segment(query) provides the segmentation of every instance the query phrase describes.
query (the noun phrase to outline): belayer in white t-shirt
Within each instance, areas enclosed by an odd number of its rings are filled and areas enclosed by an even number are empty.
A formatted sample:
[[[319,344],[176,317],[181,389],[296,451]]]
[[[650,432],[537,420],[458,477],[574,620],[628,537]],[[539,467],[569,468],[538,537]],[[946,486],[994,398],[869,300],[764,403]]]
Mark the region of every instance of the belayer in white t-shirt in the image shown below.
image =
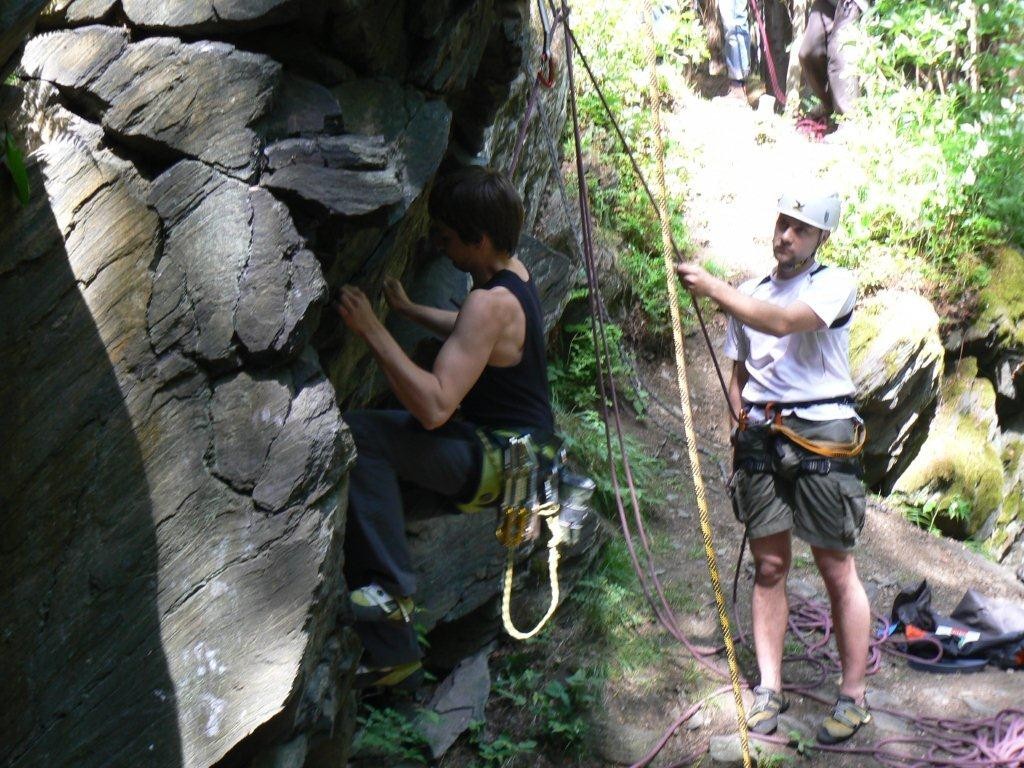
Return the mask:
[[[854,389],[849,366],[849,327],[856,300],[856,282],[849,270],[819,264],[814,256],[839,221],[839,196],[798,190],[780,197],[773,239],[775,266],[770,275],[743,283],[737,290],[696,264],[680,264],[676,269],[685,287],[695,295],[711,298],[730,317],[724,354],[734,362],[728,396],[734,412],[743,415],[733,435],[734,473],[730,485],[736,517],[745,525],[756,567],[752,601],[753,631],[760,678],[747,721],[749,729],[766,735],[777,728],[779,714],[788,707],[782,684],[782,659],[789,614],[785,583],[791,566],[793,533],[809,544],[829,595],[842,668],[840,696],[816,733],[819,742],[831,744],[846,740],[871,719],[865,696],[871,609],[854,563],[853,549],[864,522],[865,497],[859,453],[863,445],[863,426],[854,409]]]

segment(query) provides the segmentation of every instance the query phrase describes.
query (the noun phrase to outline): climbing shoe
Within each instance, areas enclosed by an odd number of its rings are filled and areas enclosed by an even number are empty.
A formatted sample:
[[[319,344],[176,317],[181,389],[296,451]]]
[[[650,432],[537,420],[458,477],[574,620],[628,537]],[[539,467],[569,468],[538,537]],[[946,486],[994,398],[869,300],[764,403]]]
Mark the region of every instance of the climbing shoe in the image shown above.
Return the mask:
[[[852,736],[864,725],[870,722],[872,718],[867,706],[858,706],[850,696],[840,695],[830,714],[823,720],[816,735],[818,743],[827,744],[835,744],[846,740]]]
[[[355,688],[360,690],[372,688],[386,688],[391,690],[414,691],[422,685],[424,677],[422,662],[417,661],[406,664],[387,667],[374,667],[360,666],[357,670],[355,680]]]
[[[367,622],[391,622],[406,623],[410,621],[414,610],[414,601],[408,597],[393,597],[379,585],[373,583],[367,586],[354,590],[350,594],[350,604],[356,621]]]
[[[778,716],[789,707],[789,702],[782,694],[770,688],[763,686],[756,686],[753,690],[755,697],[754,703],[748,712],[747,721],[747,726],[749,730],[759,734],[767,735],[772,733],[778,728]]]

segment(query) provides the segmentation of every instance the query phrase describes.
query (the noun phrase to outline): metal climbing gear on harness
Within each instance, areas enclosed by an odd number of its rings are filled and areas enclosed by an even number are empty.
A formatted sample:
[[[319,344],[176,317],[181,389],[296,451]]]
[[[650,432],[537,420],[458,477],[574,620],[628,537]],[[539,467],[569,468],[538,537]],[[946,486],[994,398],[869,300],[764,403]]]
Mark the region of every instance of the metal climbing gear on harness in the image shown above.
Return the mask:
[[[595,487],[593,480],[569,472],[565,466],[565,453],[556,437],[535,440],[531,434],[509,429],[477,429],[482,449],[481,478],[473,498],[457,507],[466,513],[496,508],[500,517],[494,535],[507,549],[502,604],[503,623],[509,635],[517,639],[527,639],[535,635],[552,616],[559,602],[558,564],[560,544],[577,542],[588,510],[585,505]],[[511,601],[514,577],[515,551],[521,545],[539,538],[543,525],[550,532],[547,543],[551,598],[548,608],[537,624],[527,633],[517,629],[511,618]]]

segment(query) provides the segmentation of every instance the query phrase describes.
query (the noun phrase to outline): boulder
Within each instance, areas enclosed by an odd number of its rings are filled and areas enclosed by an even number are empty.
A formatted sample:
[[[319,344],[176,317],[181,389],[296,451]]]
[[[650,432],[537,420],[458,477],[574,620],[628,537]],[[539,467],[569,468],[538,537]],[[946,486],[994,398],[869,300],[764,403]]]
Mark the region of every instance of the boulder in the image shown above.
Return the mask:
[[[966,333],[968,353],[978,356],[981,372],[995,383],[997,396],[997,409],[1001,417],[1005,418],[1024,411],[1024,254],[1012,247],[1003,247],[993,255],[989,282],[979,293],[980,314]]]
[[[975,534],[1001,504],[1004,479],[1000,454],[1001,438],[995,411],[995,394],[990,382],[977,377],[977,361],[966,357],[945,381],[940,394],[938,408],[929,428],[928,436],[919,453],[893,486],[893,499],[905,506],[916,508],[934,518],[934,524],[947,534],[962,538]]]
[[[938,316],[928,300],[913,292],[883,291],[866,300],[854,315],[851,328],[850,354],[852,375],[856,386],[859,410],[867,425],[868,443],[864,454],[865,480],[869,486],[888,490],[917,453],[928,432],[928,416],[933,409],[942,375],[943,350],[938,331]]]
[[[1013,563],[1015,559],[1013,550],[1019,550],[1024,544],[1024,483],[1024,432],[1008,426],[1001,435],[1004,482],[1001,506],[993,514],[977,538],[983,538],[989,551],[999,560],[1006,560]]]

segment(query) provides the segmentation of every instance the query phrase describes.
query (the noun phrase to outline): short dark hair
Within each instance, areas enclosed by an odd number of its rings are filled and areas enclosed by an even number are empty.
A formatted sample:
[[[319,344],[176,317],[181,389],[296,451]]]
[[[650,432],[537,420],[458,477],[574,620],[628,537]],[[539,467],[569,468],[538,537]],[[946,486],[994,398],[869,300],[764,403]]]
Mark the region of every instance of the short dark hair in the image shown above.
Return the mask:
[[[515,187],[502,172],[480,166],[469,166],[444,175],[436,180],[429,197],[428,208],[431,217],[455,231],[463,242],[469,244],[478,243],[486,233],[496,250],[512,253],[517,246],[525,215],[522,201]]]

